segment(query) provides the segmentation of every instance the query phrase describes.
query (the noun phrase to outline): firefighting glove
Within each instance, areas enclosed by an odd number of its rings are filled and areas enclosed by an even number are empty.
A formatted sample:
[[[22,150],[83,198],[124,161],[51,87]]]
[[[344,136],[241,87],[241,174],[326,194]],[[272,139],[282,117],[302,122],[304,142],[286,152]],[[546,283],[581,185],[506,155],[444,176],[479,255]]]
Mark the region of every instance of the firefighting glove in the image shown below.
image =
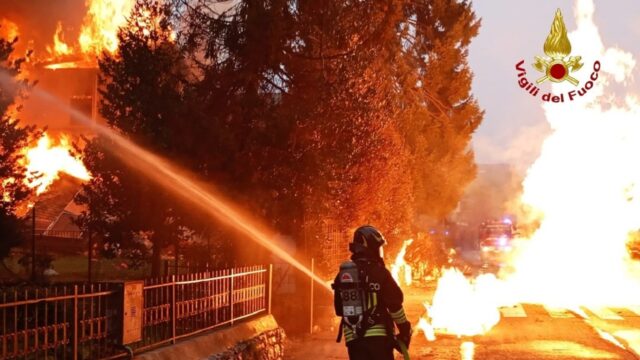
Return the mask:
[[[412,333],[411,325],[409,321],[405,321],[405,322],[398,324],[397,325],[397,326],[399,330],[399,334],[397,335],[397,339],[403,343],[406,347],[408,350],[411,339]]]

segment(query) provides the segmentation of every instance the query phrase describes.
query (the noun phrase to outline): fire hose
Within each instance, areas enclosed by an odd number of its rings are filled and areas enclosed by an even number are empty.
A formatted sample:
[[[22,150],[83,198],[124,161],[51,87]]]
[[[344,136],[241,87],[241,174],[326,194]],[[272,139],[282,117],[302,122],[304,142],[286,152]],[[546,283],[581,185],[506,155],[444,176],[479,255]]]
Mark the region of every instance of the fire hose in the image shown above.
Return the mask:
[[[396,338],[395,340],[396,342],[396,350],[402,354],[404,360],[410,360],[410,358],[407,346],[406,345],[404,342]]]

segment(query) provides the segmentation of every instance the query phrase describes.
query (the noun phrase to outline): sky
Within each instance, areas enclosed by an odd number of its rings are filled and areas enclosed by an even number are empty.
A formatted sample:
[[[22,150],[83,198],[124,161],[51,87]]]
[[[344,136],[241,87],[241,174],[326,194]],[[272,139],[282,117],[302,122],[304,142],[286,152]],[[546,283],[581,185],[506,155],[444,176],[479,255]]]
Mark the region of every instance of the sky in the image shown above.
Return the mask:
[[[545,118],[541,100],[531,96],[519,87],[515,64],[524,59],[528,78],[535,80],[540,76],[531,66],[534,56],[544,56],[543,45],[549,31],[556,9],[561,8],[568,33],[576,28],[574,9],[576,0],[547,1],[523,0],[476,0],[471,4],[482,23],[480,32],[469,48],[469,62],[474,75],[472,91],[485,113],[484,121],[474,135],[473,146],[478,163],[510,163],[517,169],[526,169],[538,157],[543,140],[552,131]],[[618,47],[638,57],[640,49],[640,0],[594,0],[595,6],[594,20],[599,29],[605,47]],[[585,79],[590,75],[592,61],[584,59],[584,67],[574,75],[578,78]],[[640,93],[638,83],[632,80],[619,91],[631,91]],[[548,82],[540,86],[542,93],[551,90]],[[571,55],[580,55],[580,51],[574,44]],[[637,78],[640,66],[636,66],[632,74]],[[566,103],[553,106],[571,106]]]

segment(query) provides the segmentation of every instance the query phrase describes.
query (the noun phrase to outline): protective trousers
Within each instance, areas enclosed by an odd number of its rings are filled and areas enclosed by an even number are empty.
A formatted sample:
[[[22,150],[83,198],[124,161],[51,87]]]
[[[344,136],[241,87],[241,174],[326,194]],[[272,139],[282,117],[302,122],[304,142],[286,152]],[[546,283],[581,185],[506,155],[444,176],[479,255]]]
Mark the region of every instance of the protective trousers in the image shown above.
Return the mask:
[[[357,339],[347,343],[349,359],[352,360],[394,360],[393,350],[394,351],[392,340],[388,337],[384,336],[374,336]]]

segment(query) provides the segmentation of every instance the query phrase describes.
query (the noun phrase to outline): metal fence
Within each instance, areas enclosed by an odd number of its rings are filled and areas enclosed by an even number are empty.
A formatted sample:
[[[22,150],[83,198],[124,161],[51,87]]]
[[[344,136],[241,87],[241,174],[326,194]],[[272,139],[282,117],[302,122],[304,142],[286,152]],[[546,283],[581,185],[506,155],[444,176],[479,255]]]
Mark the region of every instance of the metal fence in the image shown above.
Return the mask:
[[[144,287],[145,299],[143,326],[143,340],[133,346],[136,351],[142,351],[162,344],[173,343],[182,338],[225,325],[231,325],[235,322],[263,312],[270,313],[270,299],[271,267],[255,266],[193,274],[177,275],[147,281]]]
[[[41,289],[33,288],[8,290],[2,291],[0,307],[1,335],[0,354],[2,359],[17,359],[54,358],[58,359],[77,358],[100,358],[110,355],[114,346],[110,346],[108,318],[111,314],[117,291],[108,284],[99,284],[95,285],[78,285]]]
[[[122,334],[122,284],[93,284],[41,289],[15,290],[0,290],[0,330],[0,359],[36,359],[40,358],[71,359],[98,359],[123,357],[127,355],[121,344]],[[271,313],[271,288],[272,266],[252,266],[193,274],[177,275],[155,279],[146,279],[144,286],[144,308],[142,314],[142,341],[128,345],[136,354],[161,345],[174,343],[180,339],[219,327],[226,326],[261,313]]]

